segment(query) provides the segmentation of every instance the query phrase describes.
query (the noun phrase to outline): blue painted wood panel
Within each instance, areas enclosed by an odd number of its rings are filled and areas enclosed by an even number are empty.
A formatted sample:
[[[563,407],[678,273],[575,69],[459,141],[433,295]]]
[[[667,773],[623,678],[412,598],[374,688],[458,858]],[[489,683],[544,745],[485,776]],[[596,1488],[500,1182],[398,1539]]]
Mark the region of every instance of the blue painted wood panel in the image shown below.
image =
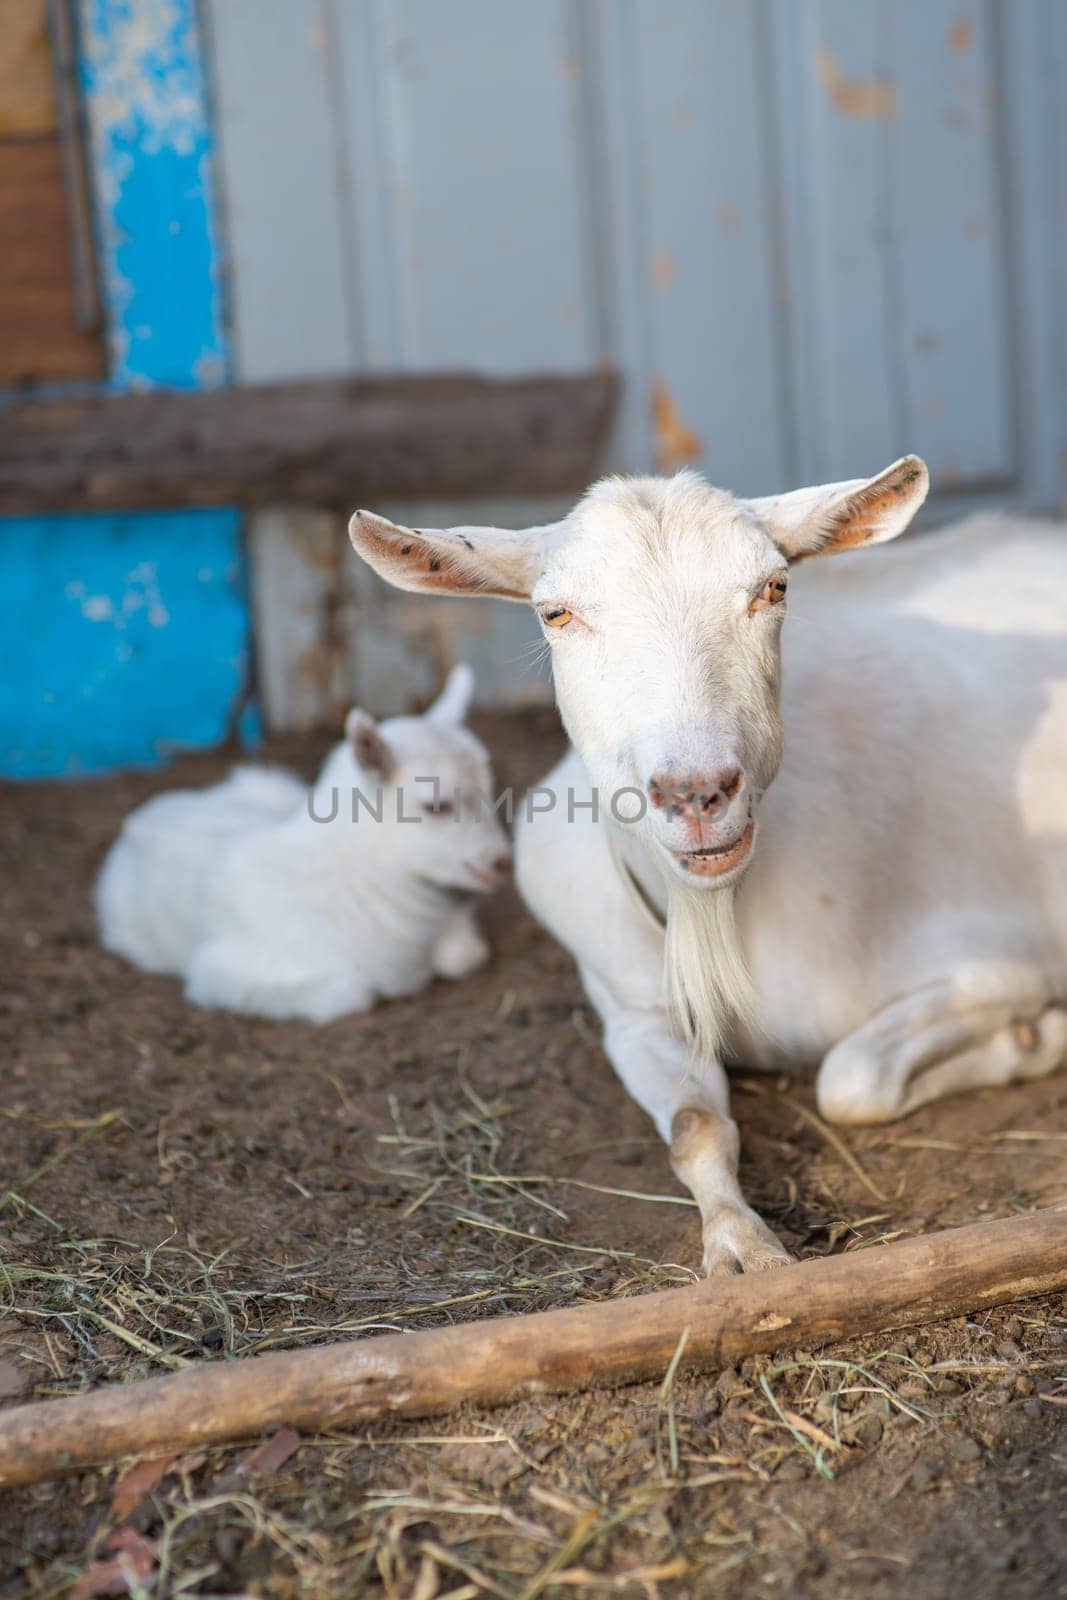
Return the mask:
[[[80,515],[0,520],[0,588],[9,599],[0,655],[0,770],[20,776],[85,772],[127,763],[155,764],[173,749],[211,744],[226,736],[246,702],[249,621],[244,593],[239,516],[226,509],[100,517]],[[80,64],[96,202],[97,246],[107,319],[111,385],[117,389],[164,385],[188,387],[222,381],[226,360],[212,177],[212,145],[195,0],[80,0]]]
[[[123,765],[154,766],[181,749],[210,746],[232,734],[248,672],[248,622],[237,521],[185,511],[144,516],[50,517],[7,523],[0,539],[0,578],[7,620],[0,634],[0,763],[13,776],[77,775]]]

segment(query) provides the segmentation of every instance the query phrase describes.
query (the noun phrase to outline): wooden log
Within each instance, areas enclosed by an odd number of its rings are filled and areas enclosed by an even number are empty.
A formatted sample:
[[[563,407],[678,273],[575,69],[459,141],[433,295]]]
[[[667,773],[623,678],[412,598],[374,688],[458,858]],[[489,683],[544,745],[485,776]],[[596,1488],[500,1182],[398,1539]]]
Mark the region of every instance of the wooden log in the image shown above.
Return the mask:
[[[815,1345],[977,1311],[1000,1303],[1067,1288],[1067,1206],[901,1241],[885,1247],[813,1260],[762,1275],[710,1280],[683,1289],[548,1312],[214,1363],[172,1375],[0,1412],[0,1486],[27,1484],[64,1470],[129,1454],[215,1444],[283,1425],[308,1431],[346,1428],[387,1415],[414,1417],[444,1412],[466,1401],[495,1405],[525,1395],[609,1386],[660,1377],[687,1333],[681,1368],[720,1367],[750,1354]]]
[[[161,506],[307,504],[347,509],[374,499],[568,492],[583,488],[598,469],[597,456],[611,413],[617,383],[610,371],[587,374],[494,379],[466,375],[370,377],[208,389],[20,400],[0,407],[0,512],[34,513],[68,509],[129,509]]]

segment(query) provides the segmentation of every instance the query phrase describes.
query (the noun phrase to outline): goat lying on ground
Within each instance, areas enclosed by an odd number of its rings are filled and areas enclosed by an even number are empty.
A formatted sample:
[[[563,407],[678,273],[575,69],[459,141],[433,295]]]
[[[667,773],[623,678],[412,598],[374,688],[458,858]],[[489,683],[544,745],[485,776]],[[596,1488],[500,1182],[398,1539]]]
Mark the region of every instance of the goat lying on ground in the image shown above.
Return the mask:
[[[719,1052],[760,1067],[821,1059],[816,1089],[822,1114],[840,1122],[887,1121],[950,1091],[1049,1074],[1067,1053],[1067,546],[1062,527],[985,516],[893,551],[849,555],[786,575],[791,562],[891,539],[904,530],[928,492],[924,463],[909,456],[877,476],[745,502],[690,474],[599,483],[561,523],[516,533],[487,527],[413,532],[361,511],[349,525],[356,552],[401,589],[525,600],[535,607],[550,645],[560,711],[575,748],[547,778],[517,835],[519,885],[532,910],[575,956],[617,1073],[669,1142],[673,1167],[700,1204],[706,1272],[775,1267],[789,1258],[737,1186],[738,1140]],[[786,631],[784,693],[779,706],[780,638],[788,580],[796,619]]]
[[[153,798],[128,818],[102,869],[96,894],[103,945],[147,970],[184,976],[190,1001],[273,1018],[301,1017],[318,1023],[372,1006],[377,998],[416,993],[435,976],[460,979],[484,963],[489,950],[474,920],[472,898],[502,883],[511,863],[506,839],[494,814],[478,797],[490,795],[491,775],[483,745],[462,725],[474,684],[469,667],[455,667],[440,698],[423,717],[399,717],[378,725],[360,709],[348,714],[344,740],[330,753],[310,796],[298,779],[277,770],[239,768],[223,783],[202,791],[178,791]]]

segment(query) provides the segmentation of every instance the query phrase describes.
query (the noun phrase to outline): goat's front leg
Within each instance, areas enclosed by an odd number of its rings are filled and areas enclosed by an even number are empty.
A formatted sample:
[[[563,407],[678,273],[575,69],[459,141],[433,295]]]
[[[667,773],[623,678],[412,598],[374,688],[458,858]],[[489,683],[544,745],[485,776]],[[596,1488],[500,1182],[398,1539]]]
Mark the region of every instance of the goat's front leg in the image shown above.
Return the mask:
[[[475,909],[470,906],[464,906],[449,917],[443,924],[434,942],[431,959],[434,975],[451,980],[458,980],[470,975],[485,965],[490,955],[490,948],[477,923]]]
[[[701,1214],[704,1274],[722,1275],[788,1265],[791,1258],[769,1228],[744,1200],[738,1182],[739,1132],[729,1113],[729,1095],[725,1074],[718,1060],[692,1061],[684,1044],[673,1034],[665,1008],[654,1005],[644,1008],[624,999],[596,974],[582,967],[585,988],[604,1021],[604,1048],[629,1093],[649,1114],[669,1146],[672,1169],[695,1198]]]

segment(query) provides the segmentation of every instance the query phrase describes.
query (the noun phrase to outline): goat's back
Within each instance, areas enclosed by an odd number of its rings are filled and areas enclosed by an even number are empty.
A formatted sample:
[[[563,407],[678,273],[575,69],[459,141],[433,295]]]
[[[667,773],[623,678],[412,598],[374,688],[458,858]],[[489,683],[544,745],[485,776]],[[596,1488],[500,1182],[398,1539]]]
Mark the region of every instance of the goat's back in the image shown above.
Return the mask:
[[[237,768],[224,782],[202,791],[175,791],[157,796],[129,815],[106,860],[97,884],[96,907],[103,946],[147,970],[182,975],[210,917],[214,891],[229,844],[290,819],[304,802],[305,788],[293,777],[275,769]]]

